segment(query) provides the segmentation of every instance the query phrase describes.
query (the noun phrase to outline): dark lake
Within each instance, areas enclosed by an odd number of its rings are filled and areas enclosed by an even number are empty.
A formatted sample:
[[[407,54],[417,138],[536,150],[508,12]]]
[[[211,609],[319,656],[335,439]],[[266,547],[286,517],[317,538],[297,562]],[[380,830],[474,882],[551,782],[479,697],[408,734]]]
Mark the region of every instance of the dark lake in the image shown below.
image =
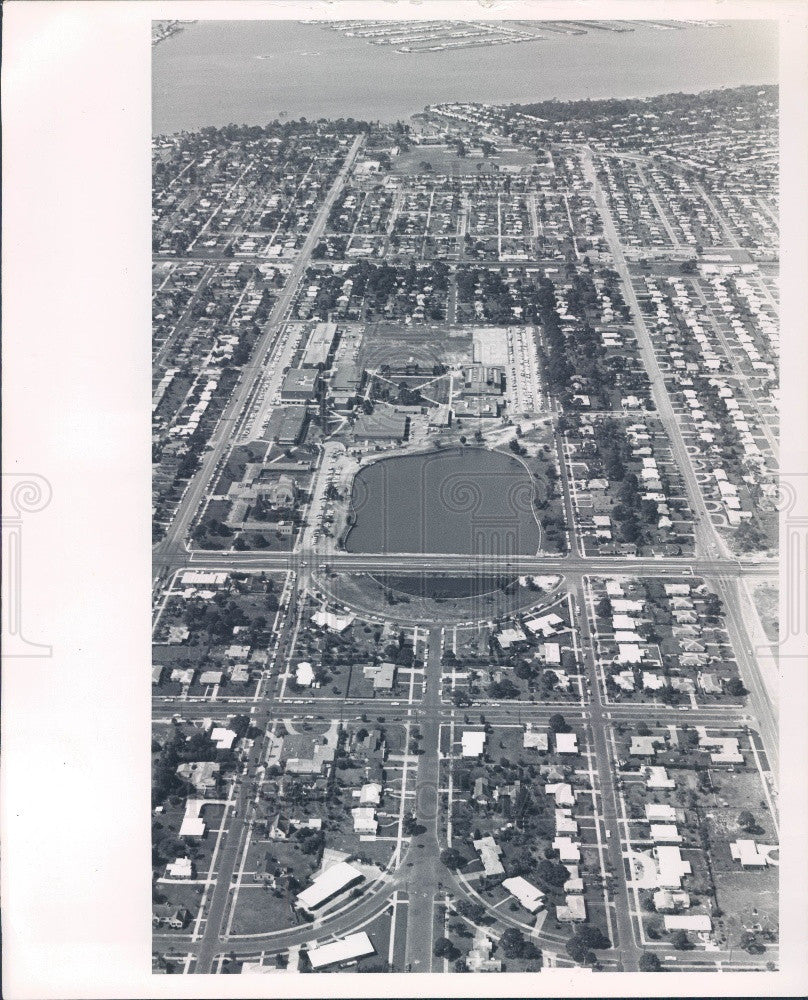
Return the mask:
[[[384,553],[535,554],[540,546],[540,530],[533,512],[533,485],[529,474],[518,460],[502,453],[474,447],[380,460],[360,470],[354,482],[352,500],[355,522],[347,537],[346,548],[351,552]]]

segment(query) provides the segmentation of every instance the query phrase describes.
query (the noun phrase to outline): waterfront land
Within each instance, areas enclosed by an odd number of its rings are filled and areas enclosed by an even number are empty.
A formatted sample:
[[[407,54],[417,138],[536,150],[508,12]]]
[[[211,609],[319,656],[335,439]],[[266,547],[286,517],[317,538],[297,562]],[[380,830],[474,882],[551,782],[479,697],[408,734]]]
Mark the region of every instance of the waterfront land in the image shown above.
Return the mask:
[[[153,309],[154,389],[153,923],[155,972],[274,974],[301,971],[494,972],[589,967],[612,971],[744,971],[778,966],[778,779],[776,609],[779,349],[776,88],[751,87],[639,100],[433,105],[407,121],[287,120],[156,137],[154,142]]]

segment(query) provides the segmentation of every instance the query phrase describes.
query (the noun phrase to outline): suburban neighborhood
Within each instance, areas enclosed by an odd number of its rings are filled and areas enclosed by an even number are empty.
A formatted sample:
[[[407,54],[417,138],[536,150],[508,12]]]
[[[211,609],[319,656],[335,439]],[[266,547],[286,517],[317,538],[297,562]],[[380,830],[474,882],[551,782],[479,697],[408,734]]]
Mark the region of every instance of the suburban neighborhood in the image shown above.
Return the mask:
[[[510,104],[434,103],[406,121],[277,120],[156,136],[153,143],[153,361],[152,957],[154,973],[255,975],[318,972],[764,971],[778,969],[779,903],[777,580],[779,440],[777,88],[751,86],[650,98]],[[551,32],[607,31],[588,22],[469,23],[348,22],[322,28],[413,59],[418,52],[531,44]],[[183,27],[172,21],[154,41]]]

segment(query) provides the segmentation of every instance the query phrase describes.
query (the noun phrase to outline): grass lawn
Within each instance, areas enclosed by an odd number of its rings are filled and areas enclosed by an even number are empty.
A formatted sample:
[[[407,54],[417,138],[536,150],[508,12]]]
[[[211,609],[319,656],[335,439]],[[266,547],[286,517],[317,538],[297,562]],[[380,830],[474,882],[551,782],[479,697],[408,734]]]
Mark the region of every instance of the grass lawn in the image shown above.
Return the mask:
[[[759,871],[742,871],[717,874],[715,880],[718,903],[724,914],[721,920],[722,928],[727,937],[727,943],[735,946],[744,929],[760,925],[764,930],[768,928],[776,933],[779,925],[778,892],[778,868]]]
[[[244,882],[240,890],[236,903],[236,908],[232,926],[233,935],[267,932],[296,926],[299,922],[293,908],[283,894],[277,897],[275,891],[257,883]]]

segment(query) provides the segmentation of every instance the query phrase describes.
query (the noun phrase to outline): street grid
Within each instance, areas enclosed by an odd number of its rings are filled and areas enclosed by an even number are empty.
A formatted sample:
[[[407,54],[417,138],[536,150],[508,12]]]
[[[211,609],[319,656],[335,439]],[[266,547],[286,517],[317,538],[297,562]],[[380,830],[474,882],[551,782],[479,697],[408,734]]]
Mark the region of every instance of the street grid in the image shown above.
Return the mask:
[[[300,543],[292,552],[205,552],[189,549],[186,538],[234,440],[253,421],[257,427],[278,386],[263,373],[270,358],[280,367],[284,343],[280,339],[312,252],[345,185],[365,139],[357,135],[287,277],[254,353],[223,413],[206,454],[153,556],[156,629],[178,578],[187,569],[281,573],[283,582],[267,666],[252,695],[229,694],[212,685],[195,696],[154,694],[154,723],[162,726],[173,719],[222,721],[244,711],[259,735],[241,749],[237,773],[228,785],[207,871],[196,879],[203,889],[197,913],[187,934],[155,932],[155,947],[170,952],[187,973],[221,972],[232,956],[261,963],[315,941],[323,944],[384,920],[389,943],[385,957],[389,968],[418,972],[449,971],[448,961],[436,959],[432,946],[448,924],[447,905],[459,899],[482,901],[470,880],[441,863],[441,850],[452,845],[454,789],[451,763],[457,749],[459,727],[477,717],[494,727],[544,725],[559,709],[585,739],[578,772],[594,807],[586,826],[601,875],[602,908],[613,947],[598,957],[604,969],[635,971],[645,949],[661,947],[645,937],[638,891],[628,872],[633,836],[620,777],[614,727],[656,719],[665,727],[687,724],[749,735],[752,755],[775,826],[779,756],[775,707],[749,640],[739,588],[749,579],[774,575],[777,560],[733,556],[717,530],[693,463],[679,409],[671,402],[656,348],[640,309],[619,230],[588,147],[579,151],[627,303],[656,406],[692,511],[695,553],[689,556],[620,558],[589,554],[584,550],[575,469],[567,441],[555,430],[569,545],[567,556],[355,554]],[[300,697],[288,688],[308,595],[335,574],[366,574],[383,570],[401,573],[559,573],[568,605],[575,656],[582,671],[573,678],[578,700],[511,703],[482,696],[466,709],[452,704],[460,673],[442,662],[447,643],[455,650],[458,631],[436,617],[414,630],[414,644],[422,654],[423,667],[411,667],[405,693],[394,698]],[[359,897],[298,926],[265,933],[236,934],[233,923],[241,894],[248,892],[248,862],[265,770],[266,749],[281,723],[308,720],[336,722],[382,711],[387,725],[402,727],[404,749],[386,764],[391,851],[388,865]],[[692,696],[685,705],[615,701],[607,694],[592,584],[608,577],[683,578],[702,580],[723,600],[727,636],[749,694],[746,706],[700,703]],[[446,206],[461,238],[469,228],[495,237],[502,254],[504,206],[498,193],[483,216],[467,202]],[[546,965],[572,965],[559,935],[535,929],[499,906],[488,933],[495,939],[512,926],[539,940]],[[716,949],[707,954],[664,955],[680,970],[710,967],[726,970],[759,967],[755,957]],[[514,393],[517,409],[541,409],[543,392],[531,361],[528,397]],[[436,205],[433,193],[417,246],[423,260]],[[410,205],[399,189],[393,203],[387,238]],[[680,242],[652,188],[652,202],[674,247]],[[532,197],[523,224],[538,238],[542,226]],[[761,413],[764,435],[776,450],[769,413]],[[362,198],[350,235],[356,235],[369,197]],[[412,812],[418,833],[404,834],[405,820]],[[715,331],[731,363],[736,364],[724,334]],[[578,256],[569,200],[562,198]],[[421,753],[411,753],[411,736],[419,731]],[[734,242],[719,209],[701,192]],[[523,349],[522,340],[509,346],[515,358]]]

